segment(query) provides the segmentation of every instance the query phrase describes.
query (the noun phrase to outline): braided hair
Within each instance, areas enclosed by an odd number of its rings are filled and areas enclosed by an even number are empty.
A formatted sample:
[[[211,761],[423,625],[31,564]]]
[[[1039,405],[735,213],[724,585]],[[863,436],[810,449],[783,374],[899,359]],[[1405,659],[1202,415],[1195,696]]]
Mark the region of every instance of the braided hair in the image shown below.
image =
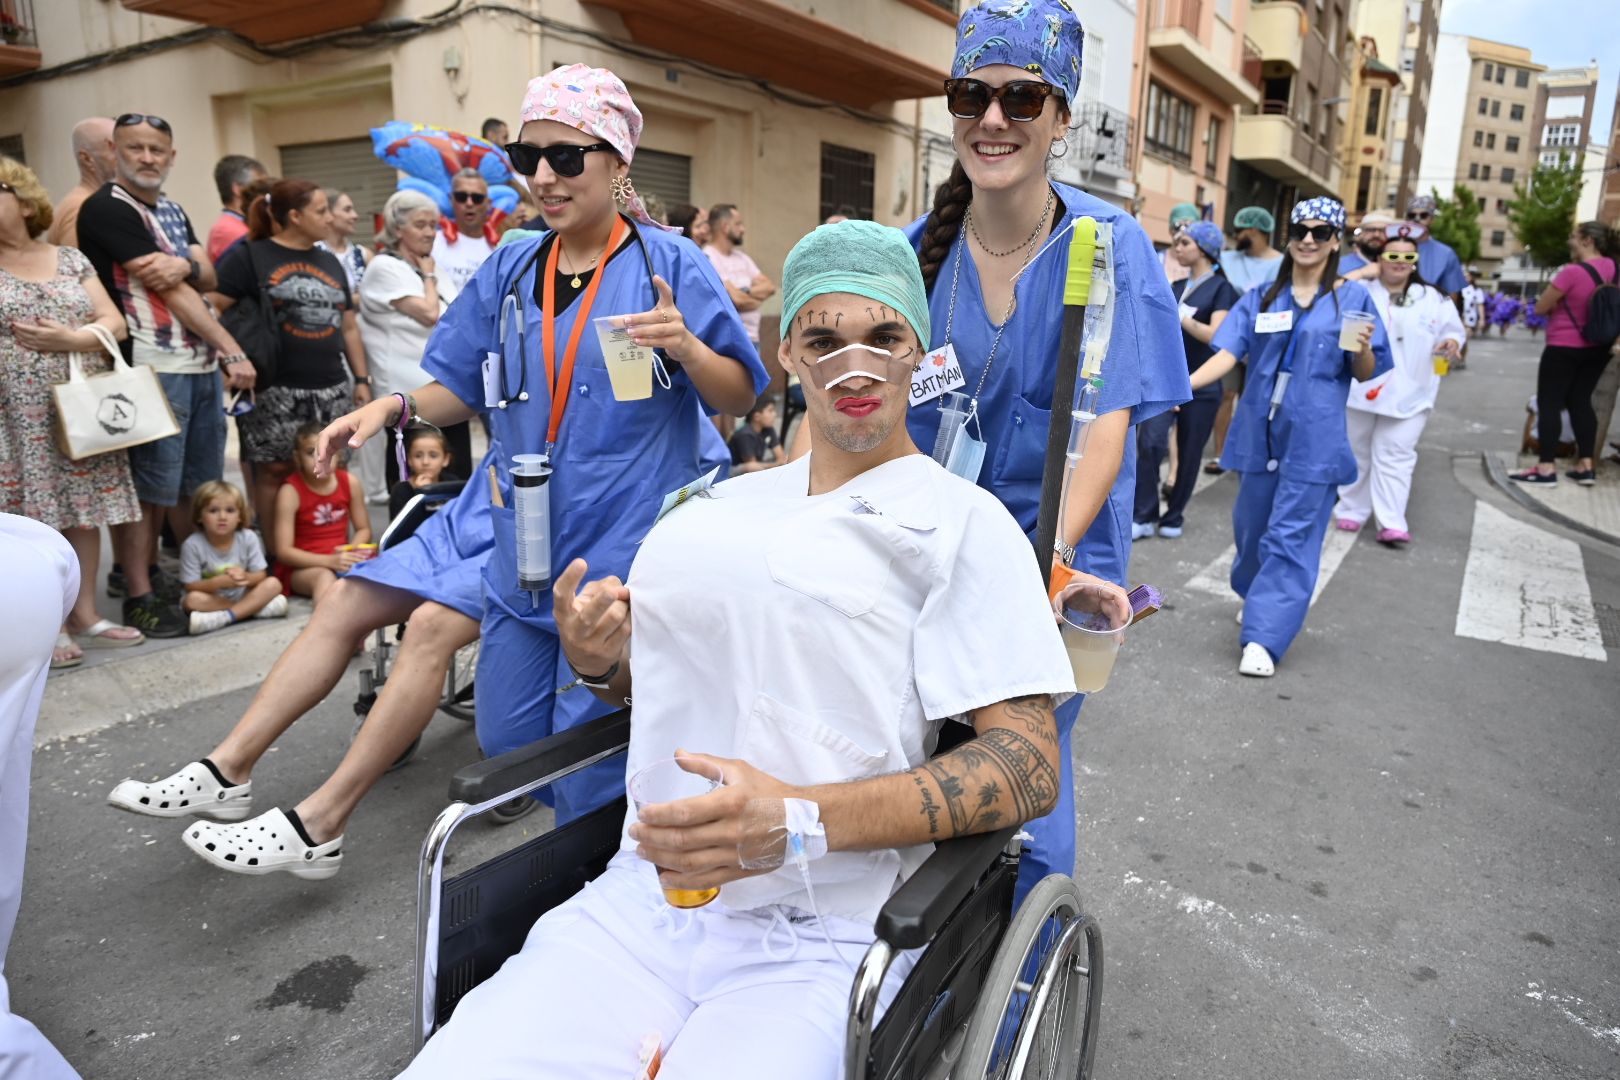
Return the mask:
[[[919,261],[925,288],[930,293],[941,267],[959,231],[964,216],[972,201],[973,186],[961,162],[956,161],[948,177],[937,189],[934,204],[924,226],[919,254]]]

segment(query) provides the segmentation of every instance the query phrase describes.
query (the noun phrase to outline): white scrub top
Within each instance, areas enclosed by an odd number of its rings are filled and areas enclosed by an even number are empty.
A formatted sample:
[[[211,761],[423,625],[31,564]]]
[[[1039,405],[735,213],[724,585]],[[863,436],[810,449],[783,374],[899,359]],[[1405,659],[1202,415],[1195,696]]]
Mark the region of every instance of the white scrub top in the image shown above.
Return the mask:
[[[738,758],[790,784],[817,784],[852,780],[916,768],[931,755],[942,721],[1024,694],[1073,695],[1075,684],[1029,542],[1007,510],[987,491],[954,476],[921,453],[875,466],[833,492],[809,497],[809,459],[734,478],[675,509],[649,532],[630,572],[635,713],[628,762],[629,773],[680,749]],[[927,844],[902,850],[832,853],[809,864],[820,913],[871,921],[890,895],[933,849]],[[796,868],[726,884],[720,902],[739,911],[777,904],[812,910]]]
[[[1448,297],[1430,286],[1414,285],[1407,291],[1407,303],[1396,305],[1379,279],[1366,282],[1367,290],[1388,333],[1394,364],[1389,373],[1365,382],[1352,379],[1347,405],[1352,409],[1400,419],[1410,418],[1434,408],[1442,378],[1433,371],[1433,353],[1441,341],[1452,340],[1460,346],[1467,338],[1454,304]]]

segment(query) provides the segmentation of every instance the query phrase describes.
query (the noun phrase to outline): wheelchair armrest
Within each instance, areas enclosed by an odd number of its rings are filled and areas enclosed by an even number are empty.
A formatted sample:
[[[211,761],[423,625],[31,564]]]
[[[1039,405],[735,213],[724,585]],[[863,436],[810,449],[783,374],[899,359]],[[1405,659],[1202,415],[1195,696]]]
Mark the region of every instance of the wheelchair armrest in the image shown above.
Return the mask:
[[[924,946],[933,939],[948,918],[976,886],[982,874],[1008,846],[1019,827],[1009,827],[998,831],[950,839],[937,844],[934,852],[887,901],[879,913],[875,926],[876,936],[899,950]]]
[[[631,710],[625,709],[539,740],[526,746],[461,768],[452,777],[449,788],[450,800],[472,804],[483,803],[549,774],[558,772],[598,754],[628,746]]]
[[[468,481],[453,480],[436,482],[423,488],[417,489],[417,493],[434,500],[449,499],[458,496]]]

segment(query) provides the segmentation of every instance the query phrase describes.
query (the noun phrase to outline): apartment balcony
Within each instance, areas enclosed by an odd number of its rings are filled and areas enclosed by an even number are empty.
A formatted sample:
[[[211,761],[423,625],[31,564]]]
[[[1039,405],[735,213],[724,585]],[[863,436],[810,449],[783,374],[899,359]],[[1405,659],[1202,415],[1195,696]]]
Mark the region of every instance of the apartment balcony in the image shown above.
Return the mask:
[[[1152,4],[1148,46],[1154,60],[1186,76],[1224,103],[1235,107],[1259,104],[1259,93],[1232,64],[1229,59],[1218,56],[1206,43],[1201,33],[1203,0],[1149,0]]]
[[[0,77],[20,74],[36,70],[41,67],[41,56],[36,35],[32,0],[0,0]]]
[[[773,0],[585,0],[592,5],[617,12],[634,42],[856,108],[866,108],[885,102],[941,95],[948,72],[930,61],[947,54],[952,36],[943,6],[924,2],[889,5],[862,13],[865,21],[853,30]]]
[[[1269,0],[1263,3],[1253,3],[1250,9],[1246,32],[1269,75],[1273,64],[1285,64],[1290,71],[1297,72],[1302,68],[1303,45],[1308,26],[1305,10],[1291,0]]]
[[[1259,113],[1239,115],[1234,133],[1232,156],[1274,177],[1299,187],[1302,195],[1330,195],[1337,198],[1342,180],[1342,166],[1333,152],[1317,143],[1287,112],[1288,103],[1268,101],[1263,103]]]
[[[261,44],[270,44],[306,38],[329,32],[358,28],[378,18],[385,5],[385,0],[257,0],[249,4],[237,0],[118,0],[126,9],[143,14],[164,16],[231,30]]]

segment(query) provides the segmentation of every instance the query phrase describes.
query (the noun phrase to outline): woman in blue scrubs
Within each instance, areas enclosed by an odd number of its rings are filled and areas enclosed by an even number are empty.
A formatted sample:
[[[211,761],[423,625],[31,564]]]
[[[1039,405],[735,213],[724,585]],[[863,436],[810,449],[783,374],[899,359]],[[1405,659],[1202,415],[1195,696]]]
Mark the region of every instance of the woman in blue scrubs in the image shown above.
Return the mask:
[[[1346,401],[1352,375],[1363,382],[1392,369],[1392,358],[1384,329],[1365,286],[1337,278],[1338,252],[1345,219],[1343,205],[1323,196],[1298,203],[1291,214],[1288,245],[1275,282],[1244,294],[1211,341],[1218,351],[1191,376],[1194,389],[1215,383],[1243,356],[1248,356],[1247,378],[1230,427],[1220,464],[1241,476],[1233,514],[1236,554],[1231,573],[1232,588],[1243,599],[1240,673],[1268,678],[1303,627],[1319,572],[1321,550],[1339,485],[1353,483],[1358,471],[1346,430]],[[1340,331],[1347,312],[1370,315],[1357,334],[1357,349],[1340,349]]]
[[[1078,548],[1073,567],[1123,586],[1127,579],[1135,480],[1134,425],[1191,398],[1176,309],[1157,255],[1145,233],[1127,212],[1077,189],[1048,180],[1047,161],[1061,155],[1080,81],[1083,30],[1070,5],[1059,0],[992,0],[969,9],[960,19],[952,80],[946,85],[958,162],[938,194],[931,214],[909,228],[929,290],[935,349],[950,345],[964,378],[958,390],[978,400],[977,426],[986,450],[976,481],[999,498],[1033,539],[1057,366],[1079,360],[1059,353],[1068,237],[1041,251],[1057,232],[1082,215],[1113,224],[1115,289],[1112,337],[1101,371],[1101,401],[1083,460],[1068,494],[1064,541]],[[1021,890],[1051,872],[1073,873],[1075,858],[1075,813],[1070,737],[1082,702],[1078,696],[1058,711],[1065,779],[1056,810],[1029,826],[1036,840],[1020,874]],[[939,384],[920,389],[915,385],[907,424],[918,446],[932,447],[941,423]]]
[[[745,413],[766,385],[767,375],[710,263],[692,243],[650,221],[626,179],[641,129],[641,117],[622,82],[610,72],[575,64],[532,80],[523,102],[520,141],[508,147],[516,168],[531,177],[546,233],[496,249],[438,322],[422,364],[435,381],[411,395],[414,415],[436,424],[455,423],[487,409],[500,503],[490,508],[496,550],[484,569],[484,613],[476,686],[478,739],[486,755],[499,754],[610,711],[577,681],[603,673],[571,671],[558,648],[549,589],[536,596],[518,588],[511,469],[514,455],[545,454],[549,456],[550,566],[557,570],[582,557],[595,575],[623,577],[663,498],[724,459],[724,448],[705,412]],[[586,319],[624,315],[634,341],[667,357],[668,385],[655,384],[648,399],[616,401],[596,333]],[[402,403],[391,396],[344,417],[323,432],[322,460],[399,422]],[[623,767],[600,766],[555,789],[559,817],[571,819],[623,790]],[[490,493],[487,473],[468,486]],[[615,196],[622,196],[633,221],[620,214]]]

